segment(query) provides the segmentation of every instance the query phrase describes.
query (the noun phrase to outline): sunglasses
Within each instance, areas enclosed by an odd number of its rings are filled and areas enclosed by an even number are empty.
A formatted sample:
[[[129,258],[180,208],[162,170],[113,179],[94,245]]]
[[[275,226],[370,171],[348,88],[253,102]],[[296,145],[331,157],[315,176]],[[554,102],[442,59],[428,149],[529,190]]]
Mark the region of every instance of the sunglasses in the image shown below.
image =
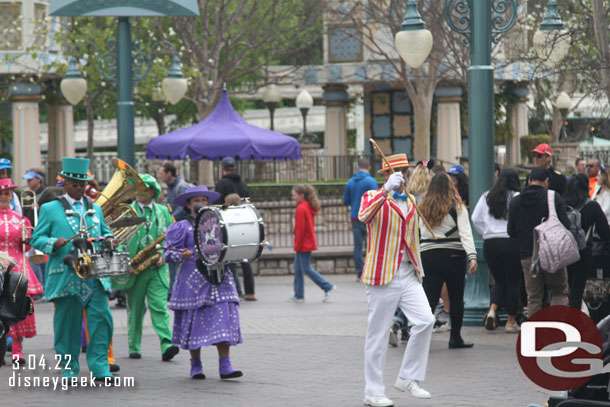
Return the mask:
[[[537,158],[542,158],[546,156],[546,154],[541,154],[537,153],[532,155],[534,156],[532,157]]]

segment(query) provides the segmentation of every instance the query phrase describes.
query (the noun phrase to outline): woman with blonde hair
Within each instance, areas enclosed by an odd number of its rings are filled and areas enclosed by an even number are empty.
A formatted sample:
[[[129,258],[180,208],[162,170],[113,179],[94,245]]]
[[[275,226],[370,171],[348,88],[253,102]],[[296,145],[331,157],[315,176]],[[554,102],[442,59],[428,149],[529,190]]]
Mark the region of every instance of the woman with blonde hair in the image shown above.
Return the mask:
[[[466,257],[469,261],[468,273],[473,274],[477,271],[476,253],[467,209],[462,201],[457,195],[452,182],[448,175],[444,173],[440,173],[432,177],[428,190],[419,205],[423,216],[428,222],[437,239],[433,239],[432,234],[420,217],[421,245],[421,255],[425,276],[423,282],[423,286],[431,308],[433,312],[439,299],[443,283],[446,283],[451,305],[450,310],[451,330],[449,342],[449,349],[473,347],[473,343],[465,342],[461,336],[461,329],[464,311],[464,293],[466,265]]]
[[[428,167],[422,164],[418,164],[412,172],[409,178],[407,189],[415,198],[417,203],[419,203],[425,194],[428,188],[432,175]]]
[[[294,296],[290,297],[288,301],[295,302],[304,302],[304,276],[305,274],[326,293],[322,302],[329,302],[331,292],[338,288],[326,280],[315,270],[311,266],[311,252],[317,250],[317,245],[315,229],[314,217],[320,209],[320,204],[314,188],[310,185],[295,185],[292,190],[292,198],[297,204],[295,215],[294,234],[294,249],[295,253],[294,268]]]

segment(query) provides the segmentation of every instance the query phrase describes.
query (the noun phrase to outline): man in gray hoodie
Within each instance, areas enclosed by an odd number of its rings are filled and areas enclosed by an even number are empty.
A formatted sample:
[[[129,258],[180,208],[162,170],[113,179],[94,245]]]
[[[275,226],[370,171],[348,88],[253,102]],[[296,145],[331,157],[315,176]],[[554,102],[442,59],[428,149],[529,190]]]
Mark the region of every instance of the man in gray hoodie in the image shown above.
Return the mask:
[[[370,164],[368,159],[361,157],[358,161],[358,170],[348,182],[345,189],[344,194],[343,201],[345,205],[350,205],[351,209],[350,216],[354,241],[354,260],[358,281],[361,277],[363,268],[363,258],[362,253],[363,249],[363,245],[366,239],[366,225],[358,220],[358,214],[362,197],[366,191],[379,189],[377,182],[370,174]]]

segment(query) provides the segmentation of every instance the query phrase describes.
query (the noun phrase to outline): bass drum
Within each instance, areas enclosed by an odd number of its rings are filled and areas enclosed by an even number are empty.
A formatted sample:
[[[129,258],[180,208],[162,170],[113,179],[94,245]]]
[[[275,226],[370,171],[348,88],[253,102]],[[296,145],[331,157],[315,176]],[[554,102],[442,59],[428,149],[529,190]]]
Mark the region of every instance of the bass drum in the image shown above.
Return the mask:
[[[225,209],[214,207],[204,207],[199,210],[195,222],[195,246],[199,259],[206,265],[224,264],[235,262],[252,262],[260,258],[264,245],[264,223],[258,211],[253,205],[247,204],[238,206],[232,206]]]

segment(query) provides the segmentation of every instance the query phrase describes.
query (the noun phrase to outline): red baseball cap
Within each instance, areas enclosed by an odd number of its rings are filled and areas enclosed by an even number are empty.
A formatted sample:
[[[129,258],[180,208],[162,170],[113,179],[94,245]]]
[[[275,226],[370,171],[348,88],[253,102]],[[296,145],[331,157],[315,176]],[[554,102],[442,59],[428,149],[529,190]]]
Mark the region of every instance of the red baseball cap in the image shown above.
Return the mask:
[[[551,156],[552,156],[552,150],[550,146],[548,144],[544,143],[540,143],[540,144],[536,146],[537,147],[530,152],[534,153],[545,154]]]

